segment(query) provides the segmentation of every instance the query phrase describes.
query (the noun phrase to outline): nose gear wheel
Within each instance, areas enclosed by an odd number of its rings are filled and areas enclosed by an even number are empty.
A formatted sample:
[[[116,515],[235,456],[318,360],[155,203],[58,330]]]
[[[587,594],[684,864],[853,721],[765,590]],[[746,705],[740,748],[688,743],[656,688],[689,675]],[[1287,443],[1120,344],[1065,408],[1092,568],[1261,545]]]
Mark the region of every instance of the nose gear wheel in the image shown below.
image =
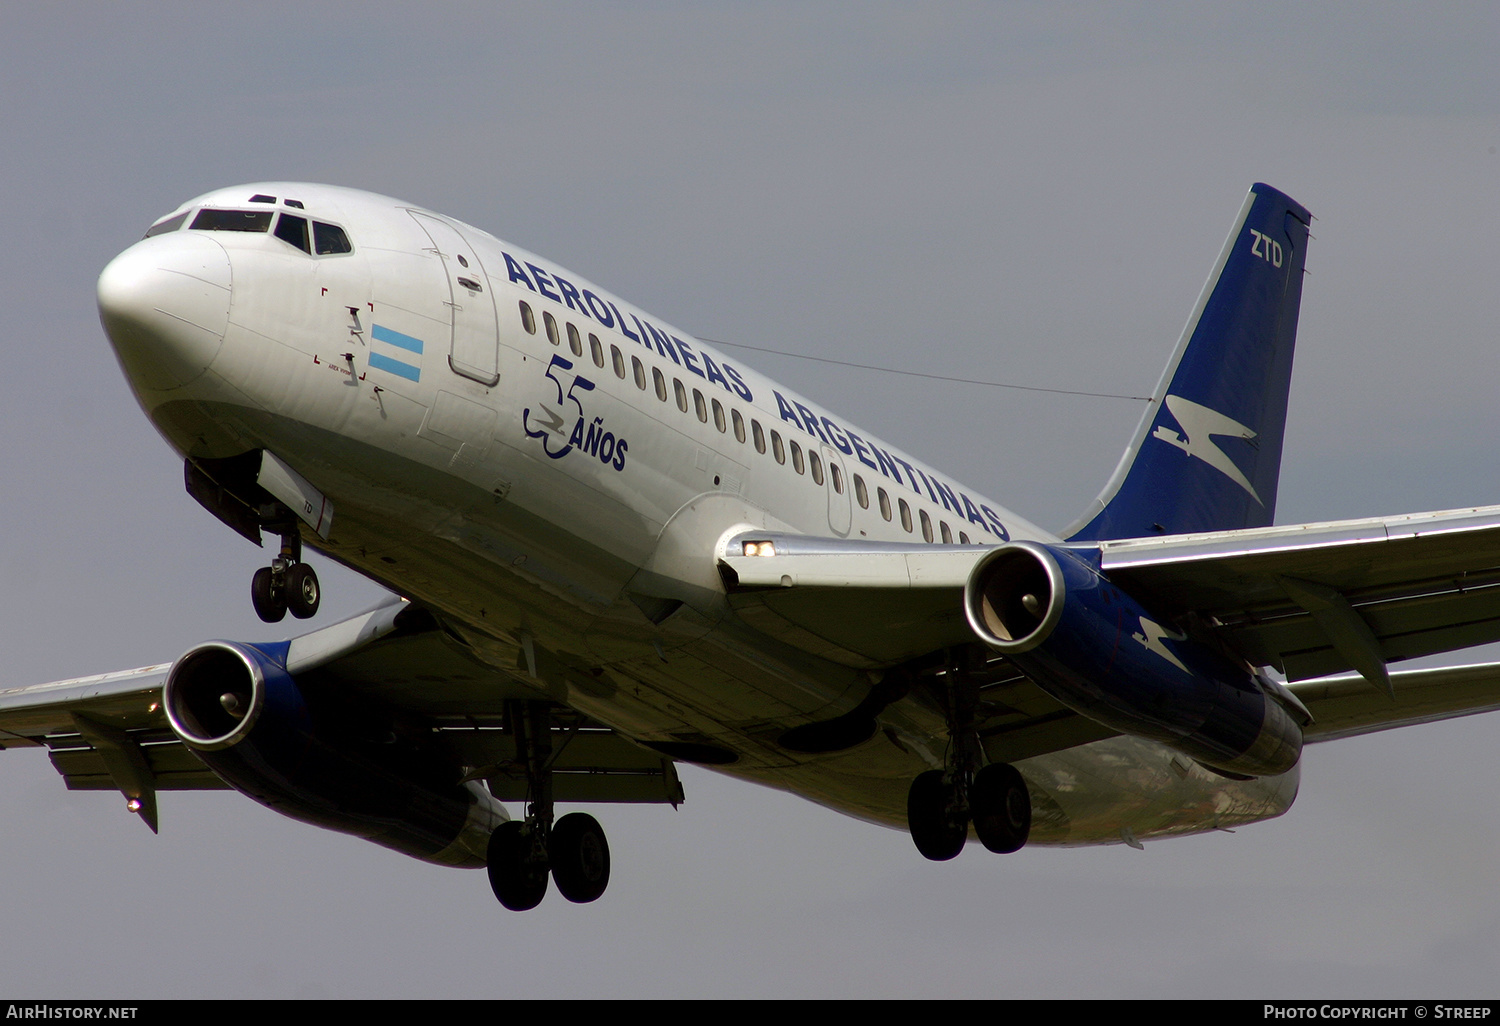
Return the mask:
[[[281,621],[289,610],[295,618],[306,619],[314,616],[320,606],[321,588],[315,571],[310,565],[301,562],[301,539],[296,527],[283,531],[281,552],[268,566],[258,569],[252,579],[252,603],[257,614],[264,622],[273,623]]]

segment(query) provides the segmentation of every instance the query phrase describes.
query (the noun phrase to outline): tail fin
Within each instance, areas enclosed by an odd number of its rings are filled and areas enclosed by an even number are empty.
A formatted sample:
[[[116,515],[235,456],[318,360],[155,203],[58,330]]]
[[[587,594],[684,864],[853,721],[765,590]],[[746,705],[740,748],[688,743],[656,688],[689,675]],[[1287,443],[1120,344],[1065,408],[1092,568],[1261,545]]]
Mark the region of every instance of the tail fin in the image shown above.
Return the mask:
[[[1096,540],[1268,526],[1273,521],[1310,216],[1304,208],[1279,191],[1258,182],[1251,189],[1135,435],[1105,489],[1063,536],[1075,540]]]

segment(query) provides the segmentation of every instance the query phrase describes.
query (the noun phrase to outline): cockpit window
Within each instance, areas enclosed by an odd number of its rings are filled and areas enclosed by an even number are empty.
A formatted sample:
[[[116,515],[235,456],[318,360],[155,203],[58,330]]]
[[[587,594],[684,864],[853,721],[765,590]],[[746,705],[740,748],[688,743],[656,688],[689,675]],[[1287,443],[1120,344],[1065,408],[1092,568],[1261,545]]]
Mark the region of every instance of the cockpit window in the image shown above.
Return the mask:
[[[279,238],[306,253],[310,253],[308,223],[306,218],[283,213],[278,220],[274,234]]]
[[[276,197],[263,194],[256,194],[250,198],[250,203],[258,203],[275,204]]]
[[[190,225],[190,229],[214,231],[267,232],[270,228],[273,215],[271,211],[240,211],[203,208]]]
[[[352,247],[346,234],[343,229],[336,226],[314,221],[313,226],[314,230],[315,250],[318,255],[340,254],[352,252]]]
[[[298,209],[304,209],[304,205],[302,201],[288,198],[282,200],[286,206]]]
[[[151,226],[145,234],[146,238],[175,231],[179,229],[186,219],[188,211],[165,219]]]

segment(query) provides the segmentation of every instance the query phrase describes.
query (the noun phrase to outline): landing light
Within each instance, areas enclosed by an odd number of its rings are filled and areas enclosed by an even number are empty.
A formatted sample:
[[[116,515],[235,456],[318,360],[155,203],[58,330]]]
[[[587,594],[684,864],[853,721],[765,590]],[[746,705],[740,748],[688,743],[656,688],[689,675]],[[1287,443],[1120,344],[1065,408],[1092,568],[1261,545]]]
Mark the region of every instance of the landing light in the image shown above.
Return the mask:
[[[773,542],[768,541],[747,541],[743,543],[743,551],[745,556],[759,556],[770,557],[776,554]]]

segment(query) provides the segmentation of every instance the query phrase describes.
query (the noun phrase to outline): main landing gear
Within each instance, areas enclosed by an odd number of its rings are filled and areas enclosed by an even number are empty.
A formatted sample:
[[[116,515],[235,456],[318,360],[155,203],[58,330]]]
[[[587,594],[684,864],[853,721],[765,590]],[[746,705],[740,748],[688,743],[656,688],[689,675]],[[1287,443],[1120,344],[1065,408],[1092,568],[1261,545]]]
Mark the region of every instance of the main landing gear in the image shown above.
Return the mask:
[[[491,836],[487,851],[487,870],[493,892],[504,908],[521,912],[536,907],[546,894],[549,876],[565,899],[577,903],[593,902],[604,893],[610,877],[610,857],[608,844],[601,826],[590,814],[570,813],[553,823],[551,723],[547,703],[536,702],[507,702],[507,715],[516,744],[516,760],[526,767],[529,799],[524,820],[504,822]]]
[[[939,770],[926,771],[915,779],[908,793],[908,825],[914,843],[923,856],[934,861],[947,861],[959,855],[966,841],[970,824],[983,845],[994,853],[1011,853],[1023,847],[1029,835],[1032,814],[1029,794],[1019,772],[1008,764],[990,764],[969,777]]]
[[[913,781],[908,794],[908,825],[914,844],[924,857],[938,862],[956,858],[967,841],[970,824],[983,845],[994,853],[1010,853],[1021,849],[1028,839],[1031,822],[1031,800],[1023,778],[1013,766],[1002,763],[982,764],[984,756],[975,724],[975,710],[978,700],[978,682],[959,666],[944,674],[948,685],[942,695],[950,739],[946,768],[924,772]]]
[[[294,525],[281,533],[282,547],[279,555],[273,559],[270,566],[257,570],[252,579],[251,596],[256,613],[265,622],[272,623],[281,621],[287,612],[300,619],[310,618],[316,613],[320,602],[320,586],[316,573],[310,565],[301,562],[301,537]]]

